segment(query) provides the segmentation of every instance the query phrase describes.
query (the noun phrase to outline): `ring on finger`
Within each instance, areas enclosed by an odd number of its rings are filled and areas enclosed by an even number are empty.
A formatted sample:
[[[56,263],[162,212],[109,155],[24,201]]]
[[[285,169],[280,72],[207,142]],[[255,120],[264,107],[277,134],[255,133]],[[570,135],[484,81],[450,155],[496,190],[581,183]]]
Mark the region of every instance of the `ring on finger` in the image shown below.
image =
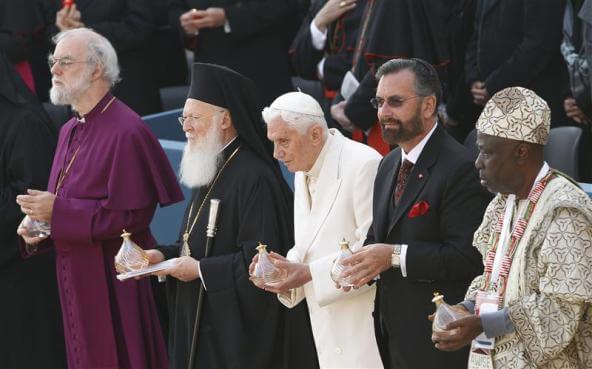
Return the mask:
[[[347,5],[347,1],[342,1],[339,3],[339,7],[342,8],[346,6]]]

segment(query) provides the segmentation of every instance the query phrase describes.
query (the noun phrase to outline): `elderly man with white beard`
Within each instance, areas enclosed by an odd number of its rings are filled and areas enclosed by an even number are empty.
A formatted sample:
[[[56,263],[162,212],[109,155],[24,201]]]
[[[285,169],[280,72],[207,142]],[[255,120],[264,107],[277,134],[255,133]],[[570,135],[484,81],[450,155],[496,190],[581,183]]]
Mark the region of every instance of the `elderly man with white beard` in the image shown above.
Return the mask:
[[[170,318],[169,356],[171,368],[252,368],[315,367],[316,358],[310,328],[301,343],[302,354],[291,357],[285,355],[295,332],[286,328],[285,311],[275,297],[257,289],[250,282],[247,268],[259,242],[267,244],[269,249],[283,254],[292,243],[292,193],[283,178],[277,162],[273,158],[272,148],[266,137],[264,125],[260,118],[255,85],[251,80],[225,67],[197,62],[193,67],[192,84],[180,120],[188,141],[181,162],[181,181],[194,190],[181,225],[179,242],[171,246],[164,246],[149,252],[151,264],[174,258],[173,266],[157,274],[166,276]],[[211,245],[211,253],[205,255],[208,214],[211,199],[220,199],[217,233]],[[307,326],[307,318],[301,314],[302,319],[296,322],[300,331]],[[202,305],[198,324],[195,316]],[[191,355],[196,359],[191,365]],[[303,350],[308,347],[308,354]]]
[[[148,127],[139,116],[109,92],[119,79],[118,55],[106,38],[89,29],[81,28],[62,32],[54,37],[55,50],[48,60],[52,75],[51,99],[54,104],[70,105],[77,115],[62,126],[46,191],[28,190],[26,195],[16,196],[22,211],[32,219],[48,223],[51,228],[50,237],[31,237],[22,226],[18,231],[29,246],[24,249],[26,255],[45,249],[55,248],[59,292],[63,318],[68,364],[69,368],[163,368],[168,364],[165,343],[159,325],[153,323],[157,317],[149,280],[134,280],[121,283],[115,278],[114,257],[121,246],[121,233],[124,228],[133,234],[132,239],[144,248],[152,248],[156,244],[149,227],[157,204],[166,205],[180,201],[182,197],[175,175],[162,148]]]

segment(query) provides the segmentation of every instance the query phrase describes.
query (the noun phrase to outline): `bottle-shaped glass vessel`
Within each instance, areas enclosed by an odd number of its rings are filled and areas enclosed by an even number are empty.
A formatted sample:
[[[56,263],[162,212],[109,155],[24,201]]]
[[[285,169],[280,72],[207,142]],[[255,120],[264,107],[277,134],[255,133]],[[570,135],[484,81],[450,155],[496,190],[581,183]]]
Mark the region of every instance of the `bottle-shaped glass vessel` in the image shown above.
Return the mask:
[[[26,231],[25,236],[30,237],[39,237],[46,238],[50,236],[51,232],[51,228],[49,224],[45,222],[41,221],[34,220],[27,215],[22,221],[20,227]]]
[[[344,259],[345,259],[352,255],[352,251],[349,247],[349,242],[344,239],[339,243],[340,247],[339,253],[336,258],[331,269],[330,273],[332,280],[338,284],[342,287],[352,287],[353,285],[349,277],[342,277],[342,273],[346,267],[342,264]]]
[[[258,250],[258,260],[255,266],[254,274],[252,278],[259,283],[263,282],[267,285],[277,283],[283,280],[286,276],[285,272],[275,266],[270,259],[269,255],[266,249],[267,245],[259,243],[256,249]]]
[[[118,273],[124,273],[132,271],[138,271],[146,268],[149,264],[149,259],[145,251],[131,240],[131,236],[132,234],[123,230],[123,234],[121,236],[123,240],[121,247],[115,257],[115,268]]]
[[[454,307],[448,304],[444,300],[444,296],[438,293],[439,292],[434,292],[434,297],[432,300],[436,305],[436,310],[434,314],[434,318],[432,324],[432,330],[435,332],[442,332],[446,331],[445,327],[450,323],[454,321],[458,320],[468,315],[469,313]]]

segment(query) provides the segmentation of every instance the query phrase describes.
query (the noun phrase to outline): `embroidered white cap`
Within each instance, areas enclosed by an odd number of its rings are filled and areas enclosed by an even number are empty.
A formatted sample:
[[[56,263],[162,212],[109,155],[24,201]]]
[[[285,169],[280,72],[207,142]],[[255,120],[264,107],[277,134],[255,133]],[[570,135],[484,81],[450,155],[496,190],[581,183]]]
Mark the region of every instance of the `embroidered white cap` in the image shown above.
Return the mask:
[[[544,145],[547,143],[550,129],[550,110],[545,100],[532,91],[522,87],[509,87],[498,92],[487,102],[477,122],[476,127],[479,132],[498,137]]]

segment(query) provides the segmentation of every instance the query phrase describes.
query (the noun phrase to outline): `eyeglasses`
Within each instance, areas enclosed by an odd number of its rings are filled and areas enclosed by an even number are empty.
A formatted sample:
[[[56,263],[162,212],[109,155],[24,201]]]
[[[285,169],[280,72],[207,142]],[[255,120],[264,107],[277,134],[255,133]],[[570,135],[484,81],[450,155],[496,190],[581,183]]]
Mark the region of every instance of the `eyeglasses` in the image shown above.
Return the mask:
[[[402,98],[394,96],[388,97],[386,101],[387,105],[392,108],[396,108],[401,107],[404,103],[405,101],[420,97],[424,97],[421,95],[416,95],[405,98]],[[385,102],[385,99],[384,99],[380,97],[375,97],[370,100],[370,102],[375,109],[377,109],[382,108]]]
[[[51,55],[49,55],[48,58],[48,65],[51,70],[57,62],[57,65],[62,69],[66,69],[70,67],[72,65],[78,63],[88,63],[88,60],[78,61],[71,60],[69,57],[55,58]]]
[[[181,126],[183,126],[185,121],[189,119],[190,124],[193,124],[202,120],[206,118],[211,117],[218,113],[222,113],[226,111],[224,110],[220,110],[208,115],[194,116],[190,115],[185,117],[181,116],[177,117],[177,119]]]

